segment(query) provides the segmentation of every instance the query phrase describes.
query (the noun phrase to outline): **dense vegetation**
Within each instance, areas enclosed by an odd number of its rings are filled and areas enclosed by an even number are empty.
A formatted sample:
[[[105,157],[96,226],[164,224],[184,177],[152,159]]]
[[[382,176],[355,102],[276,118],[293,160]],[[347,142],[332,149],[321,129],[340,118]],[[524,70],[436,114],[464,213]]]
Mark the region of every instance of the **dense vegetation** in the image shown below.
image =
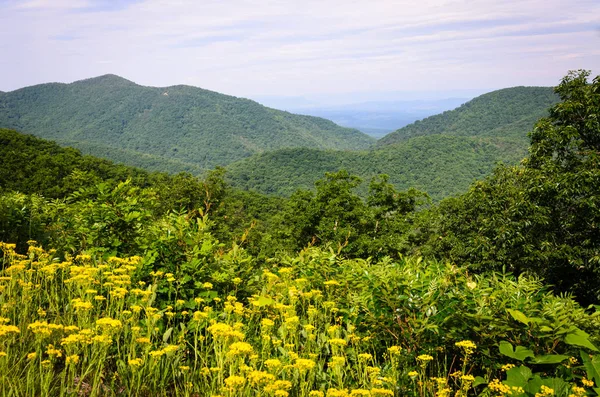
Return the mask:
[[[425,191],[436,201],[463,192],[474,181],[485,177],[490,174],[498,162],[517,164],[526,155],[526,146],[516,139],[502,139],[433,135],[418,137],[395,144],[367,151],[327,151],[312,149],[283,149],[254,156],[229,165],[227,176],[229,182],[236,187],[268,194],[288,196],[299,188],[310,189],[324,173],[344,169],[366,181],[382,173],[390,175],[390,182],[398,189],[405,190],[412,187]],[[358,190],[362,197],[366,196],[368,185],[362,184]]]
[[[0,127],[18,130],[56,141],[60,144],[79,148],[90,154],[99,155],[131,165],[150,167],[154,170],[177,172],[212,168],[267,150],[290,147],[357,149],[368,147],[374,140],[359,131],[341,127],[325,119],[297,115],[264,107],[253,101],[225,95],[189,86],[177,86],[162,88],[144,87],[114,75],[107,75],[70,84],[44,84],[25,88],[3,94],[0,103]]]
[[[517,87],[492,92],[478,97],[456,109],[409,125],[381,139],[377,147],[362,151],[340,151],[309,149],[284,149],[255,155],[228,166],[228,179],[234,186],[263,193],[288,196],[299,188],[310,188],[326,172],[333,172],[343,168],[367,181],[379,174],[390,174],[390,182],[398,189],[405,190],[412,187],[425,191],[436,201],[465,191],[470,184],[489,175],[498,162],[511,165],[517,164],[527,153],[528,140],[526,132],[530,130],[537,119],[547,114],[547,108],[557,101],[557,96],[548,87]],[[365,197],[368,186],[362,185],[358,191]]]
[[[456,136],[510,137],[514,138],[527,139],[523,132],[529,130],[536,120],[546,115],[547,108],[556,103],[559,98],[550,87],[515,87],[495,91],[482,95],[462,105],[456,109],[439,114],[411,124],[387,135],[378,141],[378,145],[389,145],[418,136],[441,134]]]
[[[13,131],[2,131],[2,163],[13,172],[0,174],[0,238],[3,255],[0,270],[0,388],[5,395],[54,395],[315,396],[470,396],[584,397],[600,394],[599,236],[600,136],[600,76],[589,82],[587,72],[570,73],[555,90],[562,99],[532,131],[529,157],[519,166],[501,168],[460,196],[430,206],[425,195],[414,189],[399,193],[384,175],[372,179],[365,200],[355,192],[360,180],[346,171],[326,174],[312,190],[299,190],[286,200],[235,190],[223,183],[223,169],[217,169],[201,181],[189,175],[152,174],[98,160]],[[40,164],[49,153],[56,154],[50,170],[58,188],[42,183],[45,171],[25,164]]]

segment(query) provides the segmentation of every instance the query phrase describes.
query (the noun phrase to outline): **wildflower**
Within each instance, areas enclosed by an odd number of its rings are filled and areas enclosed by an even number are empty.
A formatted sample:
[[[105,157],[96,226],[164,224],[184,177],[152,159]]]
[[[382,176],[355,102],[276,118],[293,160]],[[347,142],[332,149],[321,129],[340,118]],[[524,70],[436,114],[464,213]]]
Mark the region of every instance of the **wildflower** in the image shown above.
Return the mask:
[[[225,382],[226,386],[232,389],[243,387],[245,384],[246,380],[244,377],[240,376],[233,375],[227,378],[226,378],[224,382]]]
[[[7,357],[7,353],[2,351],[0,351],[0,358],[3,357]]]
[[[148,353],[151,357],[155,358],[160,357],[166,353],[162,350],[153,350],[155,351],[151,351]]]
[[[20,333],[20,329],[16,326],[12,325],[0,325],[0,337],[2,337],[11,333],[19,334]]]
[[[455,345],[456,346],[463,349],[465,353],[467,356],[472,354],[477,347],[474,342],[467,340],[463,340],[465,341],[456,342]]]
[[[88,310],[93,308],[93,306],[91,302],[84,301],[80,298],[76,298],[71,301],[72,307],[76,310],[74,311],[84,310]]]
[[[338,346],[342,347],[347,345],[347,341],[343,339],[339,338],[334,338],[329,340],[329,343],[334,346]]]
[[[209,282],[206,282],[202,284],[202,286],[204,289],[211,290],[213,288],[213,284]]]
[[[554,395],[554,389],[548,387],[544,385],[543,384],[540,388],[540,392],[536,393],[535,396],[536,397],[549,397]]]
[[[506,364],[501,367],[501,370],[506,372],[515,367],[515,366],[516,365],[508,363],[510,364]]]
[[[250,372],[247,376],[248,379],[251,384],[256,385],[263,385],[267,383],[271,382],[275,380],[275,376],[264,371],[262,371],[255,370]]]
[[[172,353],[178,350],[179,348],[179,346],[177,345],[168,345],[164,347],[163,350],[166,354]]]
[[[587,380],[589,379],[585,378],[586,377],[582,378],[582,382],[584,386],[589,387],[593,387],[594,385],[594,381],[592,380]]]
[[[347,397],[348,395],[348,393],[346,389],[340,389],[340,390],[333,388],[331,388],[327,390],[327,392],[326,396],[329,397]]]
[[[72,364],[76,364],[78,363],[80,358],[79,357],[77,354],[75,354],[66,357],[65,362],[67,365]]]
[[[372,355],[368,353],[362,353],[358,355],[359,360],[363,361],[367,361],[372,359]]]
[[[295,367],[301,372],[308,371],[312,370],[316,365],[315,361],[314,361],[310,359],[304,359],[298,358],[295,363]]]
[[[229,350],[227,354],[227,356],[234,357],[232,356],[248,355],[253,353],[253,349],[251,345],[249,343],[243,342],[234,342],[229,346]]]
[[[234,285],[238,285],[242,283],[242,279],[238,277],[235,277],[232,281]]]
[[[277,380],[268,387],[272,389],[273,390],[289,390],[292,388],[292,384],[290,381],[284,380]],[[265,390],[267,389],[266,387]]]
[[[59,349],[55,349],[54,347],[55,346],[51,344],[49,345],[48,345],[46,353],[50,356],[56,356],[56,358],[58,358],[62,357],[62,353]]]
[[[424,354],[417,356],[417,361],[423,362],[422,363],[422,365],[426,365],[426,363],[433,360],[433,357],[430,355]]]
[[[27,354],[26,359],[32,361],[30,360],[34,360],[37,356],[37,353],[36,352],[32,352],[32,353]]]
[[[117,329],[122,327],[122,323],[120,320],[109,318],[111,317],[105,317],[96,321],[96,325],[102,327],[100,326],[104,326],[113,329]]]
[[[372,388],[371,391],[371,396],[376,397],[394,396],[394,393],[390,390],[385,389],[381,388]]]
[[[369,390],[361,389],[355,389],[350,392],[350,396],[360,396],[369,397],[371,396],[371,392]]]
[[[413,371],[415,370],[408,372],[408,376],[412,378],[414,378],[418,375],[417,371]]]
[[[392,346],[387,349],[390,356],[394,356],[400,354],[401,350],[401,347],[399,346]]]
[[[92,342],[107,344],[113,343],[112,342],[112,338],[111,338],[107,335],[98,335],[91,338]]]
[[[129,359],[128,361],[128,365],[134,367],[141,367],[139,366],[143,365],[143,360],[140,358],[137,358],[133,359]]]
[[[329,365],[333,367],[337,366],[341,366],[345,365],[346,359],[345,361],[345,357],[341,356],[334,356],[331,358],[331,362],[330,360]]]
[[[179,366],[179,369],[184,372],[189,371],[190,369],[190,367],[188,366],[183,365]]]
[[[323,397],[325,396],[323,392],[318,390],[314,390],[309,392],[309,397]]]
[[[569,360],[569,364],[572,365],[577,365],[578,363],[578,359],[574,357],[570,357]]]
[[[268,359],[264,361],[264,365],[269,369],[276,369],[280,367],[281,367],[282,364],[280,360],[276,359]]]

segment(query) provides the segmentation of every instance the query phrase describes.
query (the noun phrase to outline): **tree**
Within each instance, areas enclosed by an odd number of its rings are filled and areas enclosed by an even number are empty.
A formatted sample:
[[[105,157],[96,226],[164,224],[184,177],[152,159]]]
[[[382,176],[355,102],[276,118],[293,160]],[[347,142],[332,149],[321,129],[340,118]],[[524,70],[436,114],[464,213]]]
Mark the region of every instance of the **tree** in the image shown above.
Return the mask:
[[[597,302],[600,293],[600,76],[589,82],[589,71],[569,72],[555,90],[562,100],[550,109],[549,116],[538,121],[532,133],[529,157],[518,167],[499,167],[491,177],[472,186],[465,195],[443,202],[438,209],[437,226],[424,250],[470,266],[477,270],[505,269],[516,273],[531,272],[544,277],[560,292],[574,292],[580,301],[586,303]]]

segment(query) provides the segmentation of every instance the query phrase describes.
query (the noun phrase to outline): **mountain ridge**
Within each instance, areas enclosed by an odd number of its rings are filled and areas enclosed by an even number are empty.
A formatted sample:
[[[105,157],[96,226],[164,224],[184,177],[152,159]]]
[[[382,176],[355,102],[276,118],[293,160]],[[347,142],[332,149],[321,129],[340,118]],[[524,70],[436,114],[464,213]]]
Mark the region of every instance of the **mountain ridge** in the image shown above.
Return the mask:
[[[328,120],[310,116],[297,115],[265,107],[252,100],[222,94],[196,87],[181,85],[166,87],[150,87],[142,86],[116,75],[109,74],[70,83],[49,83],[23,88],[3,94],[0,100],[0,127],[13,129],[79,148],[88,154],[96,154],[90,147],[102,147],[110,156],[110,148],[127,151],[133,155],[127,163],[135,166],[137,153],[149,154],[165,161],[176,160],[204,170],[233,162],[257,153],[287,147],[299,147],[359,149],[368,147],[376,141],[357,130],[341,127]],[[168,167],[167,171],[178,172],[186,169]]]
[[[456,109],[426,118],[396,131],[387,144],[381,140],[372,149],[357,151],[333,151],[288,149],[255,155],[228,165],[229,181],[235,186],[263,193],[279,195],[291,195],[297,187],[310,189],[324,172],[332,172],[342,168],[362,178],[364,182],[358,190],[365,196],[369,179],[381,173],[389,174],[390,182],[398,189],[403,190],[413,187],[426,191],[436,201],[446,197],[461,193],[475,180],[482,179],[491,173],[496,164],[500,162],[509,165],[516,164],[526,156],[529,143],[527,134],[539,118],[547,115],[547,109],[558,100],[550,87],[514,87],[488,93],[474,99]],[[460,128],[464,125],[470,127],[465,131]],[[400,135],[408,130],[409,134]]]

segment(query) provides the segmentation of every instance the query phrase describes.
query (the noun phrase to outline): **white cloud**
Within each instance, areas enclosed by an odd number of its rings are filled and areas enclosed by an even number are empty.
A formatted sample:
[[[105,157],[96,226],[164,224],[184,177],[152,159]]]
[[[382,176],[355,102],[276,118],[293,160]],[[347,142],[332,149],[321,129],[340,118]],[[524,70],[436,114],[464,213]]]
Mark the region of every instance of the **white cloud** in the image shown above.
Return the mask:
[[[404,0],[305,0],[301,1],[231,0],[176,1],[150,0],[133,2],[128,6],[115,8],[113,2],[48,0],[0,3],[0,48],[6,60],[0,79],[0,90],[6,90],[47,81],[71,81],[105,73],[116,73],[145,85],[167,85],[184,83],[241,96],[264,95],[304,95],[323,92],[380,91],[432,89],[489,88],[522,84],[554,84],[571,68],[588,68],[600,72],[600,32],[600,4],[595,0],[421,0],[417,2]]]

